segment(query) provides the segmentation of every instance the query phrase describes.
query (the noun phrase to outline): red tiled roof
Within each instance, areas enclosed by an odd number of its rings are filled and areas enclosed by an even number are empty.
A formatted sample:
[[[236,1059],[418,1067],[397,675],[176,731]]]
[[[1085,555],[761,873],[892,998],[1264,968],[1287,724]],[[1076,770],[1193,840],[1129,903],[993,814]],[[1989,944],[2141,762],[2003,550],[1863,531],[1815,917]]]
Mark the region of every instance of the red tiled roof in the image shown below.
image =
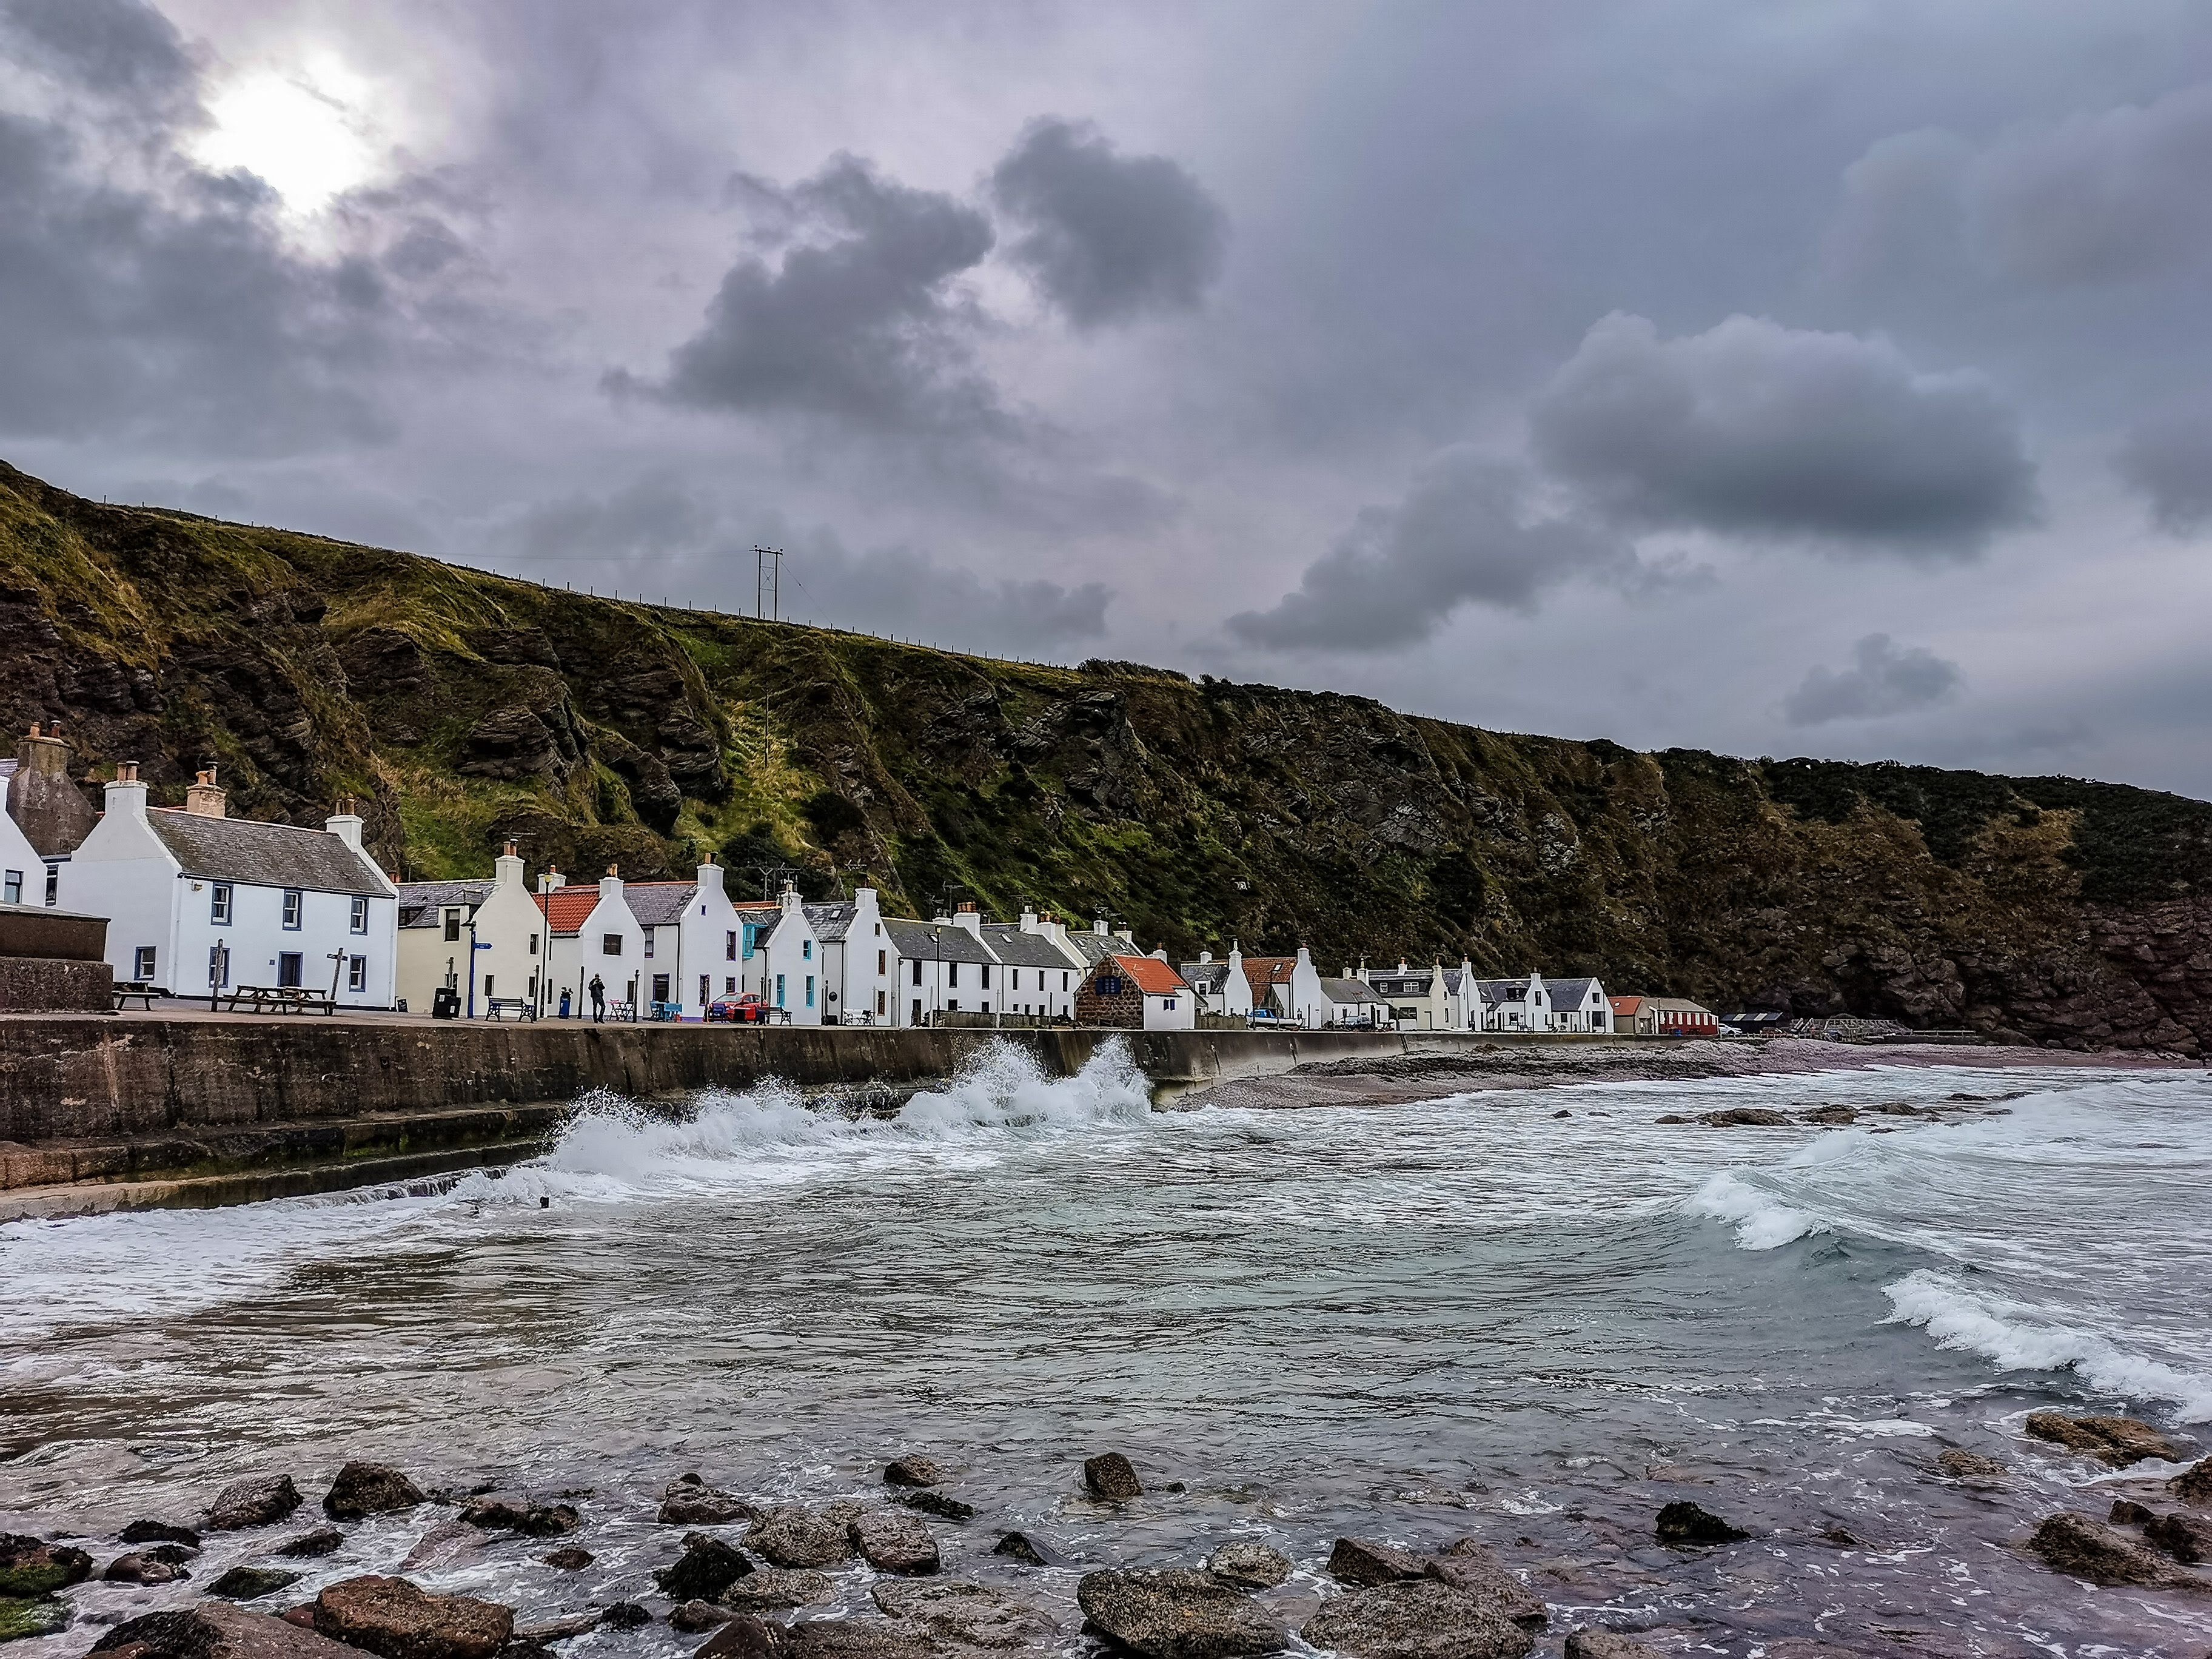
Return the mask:
[[[1145,994],[1171,995],[1191,988],[1173,967],[1164,960],[1148,956],[1116,956],[1107,958],[1119,966]]]
[[[547,918],[550,933],[573,935],[579,933],[601,897],[596,884],[560,888],[549,894],[532,895],[536,902]]]
[[[1242,960],[1243,971],[1256,1000],[1265,1000],[1267,990],[1273,985],[1289,983],[1297,959],[1293,956],[1271,958],[1247,957]]]
[[[1608,999],[1612,1012],[1617,1015],[1630,1016],[1638,1012],[1645,999],[1639,995],[1615,995]]]

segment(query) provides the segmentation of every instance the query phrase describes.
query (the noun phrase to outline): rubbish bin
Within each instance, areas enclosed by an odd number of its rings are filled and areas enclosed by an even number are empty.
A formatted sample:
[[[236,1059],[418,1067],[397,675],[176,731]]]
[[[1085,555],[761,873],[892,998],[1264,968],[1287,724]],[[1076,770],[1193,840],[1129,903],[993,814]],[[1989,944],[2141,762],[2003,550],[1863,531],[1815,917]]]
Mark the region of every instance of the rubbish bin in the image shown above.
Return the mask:
[[[565,988],[560,994],[558,1007],[558,1017],[565,1020],[571,1017],[571,992]]]
[[[430,1017],[438,1019],[453,1019],[459,1016],[459,1000],[458,990],[453,988],[441,987],[435,989]]]

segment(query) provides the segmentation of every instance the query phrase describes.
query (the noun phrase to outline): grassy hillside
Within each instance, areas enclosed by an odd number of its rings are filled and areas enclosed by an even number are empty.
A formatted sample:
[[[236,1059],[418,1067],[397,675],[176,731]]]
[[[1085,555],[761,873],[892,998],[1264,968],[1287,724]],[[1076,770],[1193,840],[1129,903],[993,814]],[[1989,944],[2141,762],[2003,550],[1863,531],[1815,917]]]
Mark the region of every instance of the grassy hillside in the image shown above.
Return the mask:
[[[1001,914],[1030,903],[1081,920],[1107,910],[1172,953],[1312,945],[1321,963],[1469,956],[1486,970],[1599,971],[1612,987],[1982,1027],[2050,1041],[2189,1047],[2212,1037],[2212,805],[2117,785],[1806,761],[1754,762],[1504,734],[1400,714],[1367,699],[1201,680],[1122,663],[1063,670],[1002,663],[830,630],[581,597],[393,552],[163,511],[91,504],[0,465],[0,714],[16,726],[60,716],[88,768],[137,759],[160,800],[178,800],[196,765],[219,763],[236,813],[315,823],[340,793],[366,798],[376,854],[406,878],[483,872],[503,838],[574,874],[665,875],[710,848],[755,889],[789,867],[811,892],[869,878],[910,912],[965,896]]]

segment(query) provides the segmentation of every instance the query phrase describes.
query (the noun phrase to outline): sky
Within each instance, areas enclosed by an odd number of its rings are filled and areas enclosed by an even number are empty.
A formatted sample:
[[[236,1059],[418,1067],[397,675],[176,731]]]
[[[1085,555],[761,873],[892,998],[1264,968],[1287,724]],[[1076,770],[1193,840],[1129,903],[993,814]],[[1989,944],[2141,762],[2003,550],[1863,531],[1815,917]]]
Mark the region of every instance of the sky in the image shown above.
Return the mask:
[[[759,544],[781,549],[783,615],[1035,661],[1130,659],[1242,681],[1343,690],[1479,726],[1624,743],[2091,775],[2212,796],[2212,8],[2173,0],[1313,4],[504,0],[0,0],[0,457],[78,492],[318,532],[592,591],[751,611]]]

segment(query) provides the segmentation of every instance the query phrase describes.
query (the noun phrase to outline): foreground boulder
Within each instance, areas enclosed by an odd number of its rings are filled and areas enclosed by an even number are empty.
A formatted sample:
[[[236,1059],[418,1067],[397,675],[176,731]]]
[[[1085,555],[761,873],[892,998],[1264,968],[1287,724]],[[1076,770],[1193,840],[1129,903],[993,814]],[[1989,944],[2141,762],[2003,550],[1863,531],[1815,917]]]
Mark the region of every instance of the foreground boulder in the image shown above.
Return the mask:
[[[278,1556],[291,1559],[315,1559],[335,1553],[343,1543],[345,1535],[334,1527],[319,1526],[276,1546],[272,1553]]]
[[[1083,1467],[1085,1484],[1093,1496],[1110,1501],[1121,1501],[1142,1496],[1144,1489],[1127,1456],[1117,1452],[1099,1455],[1087,1459]]]
[[[691,1659],[775,1659],[779,1649],[775,1629],[750,1614],[738,1613],[726,1621],[711,1639],[696,1650]]]
[[[1487,1546],[1473,1538],[1462,1538],[1425,1562],[1425,1573],[1472,1598],[1498,1617],[1540,1631],[1549,1623],[1549,1608],[1541,1598],[1533,1594],[1501,1563]]]
[[[707,1526],[757,1521],[761,1516],[756,1506],[738,1496],[707,1485],[696,1473],[686,1473],[667,1486],[657,1518],[665,1525]]]
[[[2026,1422],[2026,1431],[2033,1437],[2061,1445],[2115,1467],[2125,1467],[2151,1458],[2178,1462],[2181,1454],[2174,1443],[2149,1425],[2136,1419],[2115,1417],[2072,1417],[2045,1410],[2030,1414]]]
[[[1987,1456],[1959,1448],[1950,1448],[1939,1454],[1936,1461],[1938,1468],[1946,1475],[1957,1480],[1984,1480],[2002,1478],[2009,1473],[2005,1465]]]
[[[2142,1504],[2124,1498],[2114,1500],[2106,1517],[2107,1523],[2114,1526],[2125,1525],[2141,1526],[2157,1518],[2157,1513]]]
[[[487,1659],[507,1643],[514,1631],[512,1608],[467,1596],[433,1595],[401,1578],[371,1575],[347,1580],[324,1589],[313,1604],[316,1632],[388,1659]]]
[[[1368,1587],[1396,1581],[1419,1579],[1425,1574],[1425,1559],[1412,1552],[1385,1543],[1340,1537],[1335,1542],[1326,1571],[1339,1582],[1354,1587]]]
[[[657,1586],[675,1601],[714,1601],[738,1580],[755,1571],[751,1561],[731,1545],[704,1533],[694,1532],[684,1536],[683,1553],[675,1564],[653,1574]]]
[[[1215,1577],[1242,1589],[1271,1589],[1287,1581],[1293,1569],[1291,1561],[1272,1547],[1252,1541],[1236,1541],[1223,1545],[1207,1559],[1205,1569]]]
[[[908,1455],[893,1460],[885,1468],[884,1477],[886,1485],[901,1487],[921,1488],[933,1486],[946,1480],[947,1472],[932,1459],[916,1455]]]
[[[817,1568],[847,1559],[853,1550],[848,1526],[798,1506],[780,1506],[767,1512],[746,1534],[746,1542],[774,1565],[787,1568]]]
[[[1656,1517],[1655,1531],[1660,1542],[1679,1547],[1715,1546],[1747,1540],[1751,1535],[1691,1502],[1679,1501],[1664,1505]]]
[[[1308,1644],[1364,1659],[1518,1659],[1535,1645],[1532,1633],[1490,1610],[1483,1602],[1437,1579],[1394,1582],[1357,1590],[1324,1603],[1300,1632]]]
[[[596,1558],[592,1552],[578,1547],[569,1547],[553,1551],[540,1559],[544,1564],[563,1571],[580,1571],[592,1565]]]
[[[879,1582],[872,1591],[879,1611],[913,1629],[969,1649],[1024,1649],[1031,1647],[1041,1638],[1057,1634],[1059,1627],[1043,1613],[996,1589],[973,1583],[956,1582]]]
[[[208,1595],[238,1601],[256,1600],[286,1588],[300,1580],[301,1573],[275,1568],[242,1565],[230,1568],[208,1585]]]
[[[671,1610],[667,1620],[672,1628],[686,1633],[696,1633],[709,1630],[726,1622],[734,1615],[728,1608],[704,1601],[694,1600],[681,1603]]]
[[[45,1636],[66,1628],[73,1614],[68,1602],[58,1597],[17,1598],[0,1596],[0,1643]]]
[[[2168,1482],[2168,1491],[2182,1501],[2195,1506],[2212,1508],[2212,1455],[2201,1460]]]
[[[940,1568],[939,1547],[927,1526],[914,1516],[892,1510],[866,1512],[853,1519],[849,1526],[850,1541],[871,1566],[880,1571],[908,1576],[934,1575]]]
[[[775,1635],[780,1659],[934,1659],[938,1649],[911,1633],[885,1620],[848,1618],[808,1621],[785,1626]]]
[[[392,1466],[356,1460],[343,1465],[321,1504],[325,1514],[334,1520],[360,1520],[373,1515],[398,1512],[416,1507],[427,1501],[424,1494],[404,1474]]]
[[[1019,1531],[1011,1531],[1003,1534],[994,1547],[992,1553],[1011,1559],[1030,1566],[1041,1567],[1048,1565],[1050,1559],[1043,1548],[1027,1534]]]
[[[0,1598],[32,1598],[43,1596],[85,1581],[92,1576],[93,1559],[87,1552],[67,1545],[51,1543],[33,1536],[0,1534]]]
[[[2042,1520],[2028,1540],[2028,1548],[2053,1569],[2069,1577],[2106,1586],[2130,1584],[2170,1588],[2212,1588],[2115,1530],[2075,1512],[2061,1511]]]
[[[936,1491],[928,1489],[902,1489],[894,1494],[896,1500],[917,1511],[960,1523],[971,1520],[976,1513],[974,1506]]]
[[[473,1498],[461,1510],[459,1519],[484,1530],[505,1530],[539,1538],[559,1536],[577,1530],[582,1522],[577,1509],[565,1503],[538,1504],[509,1494],[493,1493]]]
[[[191,1577],[191,1574],[182,1562],[164,1559],[157,1549],[129,1553],[112,1560],[100,1576],[106,1582],[158,1585]],[[181,1547],[171,1546],[167,1547],[181,1551]]]
[[[836,1598],[835,1581],[817,1570],[756,1569],[732,1583],[721,1593],[720,1601],[725,1606],[750,1611],[780,1610],[827,1603]]]
[[[1622,1633],[1591,1626],[1570,1633],[1565,1644],[1565,1659],[1660,1659],[1657,1650]]]
[[[1114,1643],[1147,1659],[1234,1659],[1235,1656],[1269,1654],[1284,1650],[1289,1636],[1273,1616],[1250,1597],[1202,1571],[1181,1569],[1118,1569],[1089,1572],[1079,1582],[1077,1600],[1090,1626]]]
[[[237,1530],[272,1524],[289,1516],[304,1501],[291,1477],[288,1474],[246,1479],[228,1484],[219,1492],[210,1505],[204,1522],[210,1531]]]
[[[220,1602],[203,1602],[189,1609],[157,1613],[128,1621],[105,1633],[89,1651],[115,1659],[360,1659],[357,1652],[283,1620]]]
[[[1703,1114],[1700,1121],[1711,1127],[1781,1127],[1790,1125],[1794,1121],[1788,1114],[1773,1109],[1746,1106],[1725,1109]]]
[[[2142,1525],[2145,1540],[2180,1562],[2197,1565],[2212,1559],[2212,1520],[2180,1512],[2150,1516]]]
[[[149,1519],[139,1519],[126,1525],[118,1535],[119,1541],[128,1545],[172,1543],[196,1550],[200,1547],[202,1540],[199,1534],[192,1528]]]

